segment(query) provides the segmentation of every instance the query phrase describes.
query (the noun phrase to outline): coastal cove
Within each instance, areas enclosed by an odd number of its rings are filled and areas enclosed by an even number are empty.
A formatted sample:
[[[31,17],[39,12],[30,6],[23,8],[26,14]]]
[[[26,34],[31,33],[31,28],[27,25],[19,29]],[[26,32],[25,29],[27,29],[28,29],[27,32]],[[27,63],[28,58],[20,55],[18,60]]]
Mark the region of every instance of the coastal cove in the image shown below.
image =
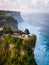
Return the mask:
[[[37,39],[36,46],[34,52],[35,58],[38,65],[49,65],[49,13],[34,13],[30,14],[22,14],[22,18],[25,20],[23,22],[19,23],[18,27],[19,29],[24,31],[26,27],[27,28],[28,28],[31,34],[33,34],[37,35]],[[44,62],[44,60],[45,60],[45,61]]]

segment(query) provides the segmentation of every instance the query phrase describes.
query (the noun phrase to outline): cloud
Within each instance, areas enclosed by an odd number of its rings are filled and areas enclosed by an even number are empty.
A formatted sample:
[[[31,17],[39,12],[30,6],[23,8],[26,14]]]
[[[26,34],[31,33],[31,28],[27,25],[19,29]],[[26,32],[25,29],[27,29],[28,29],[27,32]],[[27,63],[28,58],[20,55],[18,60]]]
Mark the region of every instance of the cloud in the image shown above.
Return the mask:
[[[37,12],[44,12],[42,11],[48,12],[49,10],[49,0],[0,0],[0,9],[11,10],[13,10],[25,12],[34,12],[34,11]],[[36,10],[37,11],[35,11],[35,10]]]
[[[20,6],[17,0],[0,0],[0,9],[11,10],[19,10],[19,6]]]

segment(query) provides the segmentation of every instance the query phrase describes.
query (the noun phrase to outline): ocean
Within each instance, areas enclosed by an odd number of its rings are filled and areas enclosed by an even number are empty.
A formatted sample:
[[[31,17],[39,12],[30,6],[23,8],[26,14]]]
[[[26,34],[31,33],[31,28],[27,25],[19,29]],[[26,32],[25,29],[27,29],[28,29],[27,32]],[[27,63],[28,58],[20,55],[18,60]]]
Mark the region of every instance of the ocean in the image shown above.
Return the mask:
[[[23,31],[27,28],[28,30],[29,28],[30,34],[30,35],[35,34],[37,37],[36,46],[35,47],[34,54],[37,64],[38,65],[49,65],[49,13],[32,13],[30,14],[21,14],[22,17],[24,21],[18,23],[18,28]]]

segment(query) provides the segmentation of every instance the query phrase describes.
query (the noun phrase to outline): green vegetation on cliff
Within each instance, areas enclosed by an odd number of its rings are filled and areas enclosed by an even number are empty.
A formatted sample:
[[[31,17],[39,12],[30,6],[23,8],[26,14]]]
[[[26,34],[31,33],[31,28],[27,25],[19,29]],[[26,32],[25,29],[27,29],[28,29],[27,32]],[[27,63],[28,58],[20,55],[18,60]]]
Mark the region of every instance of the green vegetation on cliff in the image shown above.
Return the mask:
[[[33,56],[33,52],[32,48],[36,47],[35,46],[36,40],[36,36],[34,35],[30,36],[28,40],[26,40],[19,38],[15,37],[17,38],[13,37],[12,37],[8,34],[3,35],[5,36],[1,36],[0,45],[0,65],[37,65]]]
[[[7,16],[0,16],[0,20],[4,20],[14,22],[12,21],[17,22],[13,17]]]
[[[8,11],[6,11],[0,10],[0,15],[4,15],[8,13]]]
[[[18,21],[13,18],[14,17],[9,16],[5,16],[1,15],[0,18],[0,28],[1,26],[4,27],[8,26],[12,28],[17,28],[18,30]]]

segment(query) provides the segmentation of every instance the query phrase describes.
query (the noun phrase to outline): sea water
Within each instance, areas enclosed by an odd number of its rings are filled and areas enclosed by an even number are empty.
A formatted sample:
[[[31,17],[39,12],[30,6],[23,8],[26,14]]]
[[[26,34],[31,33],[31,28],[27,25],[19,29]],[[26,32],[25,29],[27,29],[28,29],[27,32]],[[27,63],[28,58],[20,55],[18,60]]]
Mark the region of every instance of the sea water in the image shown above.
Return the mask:
[[[24,21],[19,23],[18,28],[23,31],[27,28],[28,29],[29,29],[31,35],[34,34],[37,36],[36,46],[35,47],[34,54],[36,61],[38,65],[49,65],[49,13],[33,13],[29,14],[22,14],[22,17]]]

